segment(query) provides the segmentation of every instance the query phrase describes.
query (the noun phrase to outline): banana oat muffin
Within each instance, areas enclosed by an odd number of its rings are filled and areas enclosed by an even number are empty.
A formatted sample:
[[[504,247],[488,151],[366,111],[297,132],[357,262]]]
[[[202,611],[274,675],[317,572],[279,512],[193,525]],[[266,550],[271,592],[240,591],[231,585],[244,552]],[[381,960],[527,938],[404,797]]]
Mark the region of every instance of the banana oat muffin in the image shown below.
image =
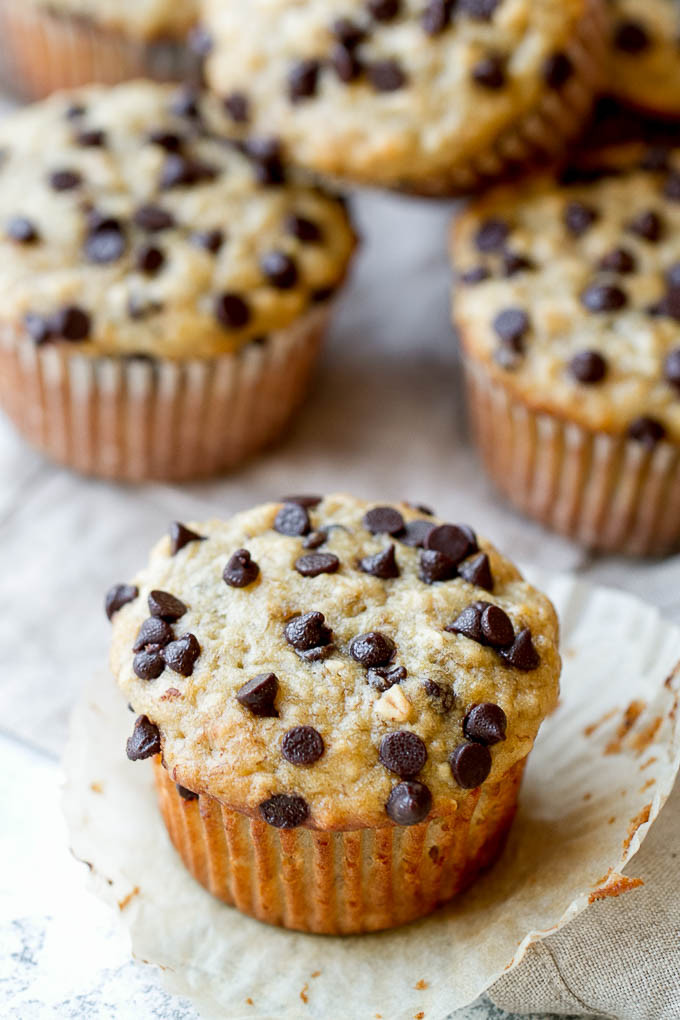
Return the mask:
[[[304,392],[333,295],[343,280],[355,242],[343,203],[287,175],[274,141],[257,137],[240,146],[225,143],[218,134],[223,123],[220,104],[192,90],[137,81],[110,89],[95,87],[54,97],[5,119],[0,126],[0,296],[0,403],[31,441],[59,460],[90,473],[135,480],[152,477],[183,478],[225,469],[277,437]]]
[[[600,85],[609,29],[601,0],[402,0],[317,0],[302,5],[295,0],[251,0],[250,4],[205,0],[203,18],[213,46],[205,64],[208,80],[234,114],[235,128],[246,123],[280,138],[293,162],[318,172],[370,184],[433,194],[462,192],[561,148],[566,138],[576,133],[590,107],[592,92]]]
[[[472,417],[483,456],[493,478],[516,505],[557,529],[595,547],[639,553],[666,553],[680,538],[680,151],[626,146],[593,155],[586,164],[527,185],[522,191],[498,190],[471,207],[454,226],[452,247],[457,276],[453,309],[466,360]]]
[[[161,809],[173,841],[191,873],[215,895],[262,920],[301,930],[342,933],[381,929],[423,916],[470,883],[499,853],[513,817],[522,773],[542,719],[556,705],[560,667],[557,620],[550,601],[524,581],[516,567],[466,526],[442,523],[420,506],[367,504],[343,495],[324,498],[295,496],[239,514],[228,521],[174,526],[154,549],[149,566],[129,585],[117,585],[107,596],[107,613],[113,621],[112,668],[127,702],[138,717],[126,749],[130,760],[153,757]]]
[[[628,104],[653,114],[680,118],[680,4],[675,0],[610,0],[613,18],[611,72],[609,90]]]

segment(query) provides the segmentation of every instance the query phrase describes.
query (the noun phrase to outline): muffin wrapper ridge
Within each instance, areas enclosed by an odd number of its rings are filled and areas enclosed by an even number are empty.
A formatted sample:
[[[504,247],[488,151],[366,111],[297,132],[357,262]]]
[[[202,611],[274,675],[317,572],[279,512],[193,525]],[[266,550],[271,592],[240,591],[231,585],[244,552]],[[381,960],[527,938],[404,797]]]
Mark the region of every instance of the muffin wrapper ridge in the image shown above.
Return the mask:
[[[263,344],[251,343],[238,352],[207,359],[184,360],[92,357],[75,353],[64,344],[36,346],[11,328],[0,329],[0,406],[28,441],[49,457],[85,474],[124,481],[165,480],[178,481],[210,476],[228,470],[278,439],[306,393],[330,311],[330,302],[314,308],[289,327],[272,333]]]
[[[662,555],[680,544],[680,448],[668,442],[660,442],[651,450],[628,438],[589,429],[546,412],[533,410],[501,384],[490,378],[483,366],[467,357],[465,366],[469,413],[476,441],[488,473],[510,502],[531,517],[592,549],[638,555]]]
[[[283,831],[228,807],[206,794],[188,802],[179,795],[174,783],[158,757],[152,763],[161,812],[172,841],[189,872],[216,897],[261,921],[301,931],[330,934],[355,934],[394,927],[427,915],[468,886],[502,851],[515,811],[526,758],[515,763],[501,779],[470,792],[453,813],[436,815],[412,827],[357,828],[350,831],[330,831],[301,828]]]
[[[197,59],[184,40],[163,39],[151,40],[135,39],[118,32],[101,27],[85,17],[53,12],[46,8],[41,8],[30,0],[0,0],[0,82],[21,98],[29,100],[41,99],[61,88],[74,88],[92,82],[111,84],[140,77],[162,80],[181,80],[196,73]]]

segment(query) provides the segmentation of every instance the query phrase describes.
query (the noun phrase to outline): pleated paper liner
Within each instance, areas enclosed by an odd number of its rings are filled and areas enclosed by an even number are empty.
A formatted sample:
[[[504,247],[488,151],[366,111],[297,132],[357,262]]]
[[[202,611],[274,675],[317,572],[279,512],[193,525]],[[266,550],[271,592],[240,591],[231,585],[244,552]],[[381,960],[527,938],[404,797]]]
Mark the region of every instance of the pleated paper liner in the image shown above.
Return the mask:
[[[0,405],[24,437],[47,457],[85,474],[122,481],[168,480],[179,481],[211,476],[227,471],[279,439],[306,392],[330,312],[329,302],[315,307],[293,325],[270,335],[263,343],[251,343],[238,352],[207,359],[176,360],[85,356],[67,344],[37,346],[10,328],[0,329]]]
[[[680,544],[680,448],[664,440],[651,449],[628,438],[591,430],[549,413],[535,411],[490,376],[483,365],[467,357],[465,365],[468,406],[474,435],[487,472],[511,503],[532,518],[592,549],[636,555],[664,555]]]

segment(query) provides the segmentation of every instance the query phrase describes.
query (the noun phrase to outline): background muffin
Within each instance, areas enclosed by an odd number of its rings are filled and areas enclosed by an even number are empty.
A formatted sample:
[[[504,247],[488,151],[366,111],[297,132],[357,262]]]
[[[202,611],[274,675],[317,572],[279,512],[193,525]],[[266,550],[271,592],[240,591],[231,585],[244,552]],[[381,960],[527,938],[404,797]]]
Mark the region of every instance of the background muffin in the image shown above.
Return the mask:
[[[84,471],[117,478],[190,477],[225,469],[277,437],[304,391],[333,293],[342,281],[355,242],[343,204],[307,186],[287,182],[275,146],[255,139],[246,154],[219,139],[219,106],[190,91],[142,82],[60,95],[5,120],[0,127],[4,158],[0,173],[1,266],[0,271],[0,403],[28,438],[55,458]]]
[[[610,0],[613,21],[611,69],[609,90],[628,104],[650,113],[675,118],[680,116],[680,7],[675,0]]]
[[[188,868],[214,894],[263,920],[305,930],[348,933],[387,927],[424,915],[469,883],[500,851],[515,809],[521,775],[541,721],[556,703],[560,667],[555,613],[548,600],[523,580],[514,566],[465,526],[443,525],[427,513],[404,504],[382,507],[337,495],[325,499],[292,497],[284,504],[267,504],[223,522],[175,527],[154,549],[149,567],[130,585],[111,590],[106,607],[114,622],[112,668],[126,699],[139,716],[127,749],[133,760],[163,753],[155,769],[162,810],[171,835]]]

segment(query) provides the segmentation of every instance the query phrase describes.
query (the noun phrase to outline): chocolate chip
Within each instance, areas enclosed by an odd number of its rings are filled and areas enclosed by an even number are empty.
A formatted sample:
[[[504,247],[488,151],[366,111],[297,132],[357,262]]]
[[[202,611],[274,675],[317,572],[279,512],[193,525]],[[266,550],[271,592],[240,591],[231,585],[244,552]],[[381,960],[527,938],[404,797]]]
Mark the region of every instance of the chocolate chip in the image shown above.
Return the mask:
[[[398,535],[404,528],[404,521],[402,516],[398,511],[391,507],[387,506],[379,506],[370,510],[364,515],[363,520],[364,527],[373,534],[383,534]]]
[[[176,153],[171,153],[166,156],[160,175],[159,186],[164,190],[169,190],[179,187],[187,187],[213,180],[217,175],[216,168],[191,157]]]
[[[473,789],[479,787],[487,778],[491,770],[492,761],[490,752],[485,745],[473,742],[460,744],[449,756],[449,763],[453,777],[458,786],[464,789]]]
[[[259,813],[266,823],[276,828],[287,829],[293,829],[303,824],[309,816],[309,807],[304,798],[298,795],[275,794],[259,805]]]
[[[88,129],[77,133],[75,141],[79,146],[87,148],[106,148],[107,140],[106,132],[100,129]]]
[[[77,120],[86,114],[87,110],[85,105],[78,103],[72,103],[66,108],[64,115],[68,120]]]
[[[337,572],[340,562],[337,556],[329,553],[312,553],[298,558],[295,563],[295,568],[298,573],[305,577],[316,577],[322,574],[331,574]]]
[[[310,726],[298,726],[286,731],[282,743],[282,756],[293,765],[312,765],[321,758],[324,752],[325,748],[323,739],[316,729]]]
[[[234,122],[240,124],[247,124],[250,118],[250,106],[248,98],[245,93],[236,91],[225,97],[223,101],[224,108]]]
[[[391,638],[377,631],[371,631],[366,633],[359,635],[352,640],[349,647],[350,654],[354,660],[366,668],[371,668],[388,665],[394,657],[397,648]]]
[[[305,99],[313,97],[317,91],[320,67],[319,62],[313,59],[307,59],[301,61],[291,68],[288,77],[288,94],[291,102],[297,103]]]
[[[565,208],[564,217],[565,225],[570,233],[575,237],[580,237],[595,223],[598,218],[598,213],[593,207],[579,201],[570,201]]]
[[[406,678],[408,674],[406,668],[399,666],[392,666],[388,667],[377,667],[368,670],[367,677],[367,681],[370,686],[381,693],[383,693]]]
[[[72,190],[78,188],[82,182],[82,177],[80,173],[74,170],[64,169],[52,172],[49,177],[49,184],[53,190],[59,192]]]
[[[511,621],[503,609],[495,605],[488,605],[482,610],[481,619],[481,629],[485,643],[495,648],[504,648],[512,644],[515,638],[514,629]]]
[[[164,648],[161,654],[167,666],[176,673],[187,678],[193,674],[194,666],[201,653],[201,648],[197,639],[192,633],[187,633],[169,644]]]
[[[358,566],[361,571],[380,579],[389,579],[399,577],[400,573],[395,554],[395,548],[392,544],[385,549],[371,556],[365,557],[360,560]]]
[[[485,643],[481,622],[483,609],[490,603],[473,603],[461,612],[452,623],[448,624],[444,629],[448,632],[462,635],[481,644]]]
[[[609,271],[623,274],[627,274],[635,271],[636,265],[636,261],[633,255],[627,249],[621,248],[616,248],[604,255],[599,263],[599,268],[604,271]]]
[[[673,201],[680,200],[680,172],[676,171],[672,171],[667,178],[664,187],[664,193],[665,197]]]
[[[491,218],[482,223],[475,236],[475,244],[478,250],[483,253],[494,253],[502,251],[510,232],[510,228],[507,222],[501,219],[495,218]]]
[[[382,22],[389,22],[398,16],[401,8],[401,4],[400,0],[366,0],[366,6],[369,13],[375,20]]]
[[[199,795],[196,793],[184,787],[178,783],[175,783],[176,789],[179,796],[186,801],[189,802],[196,800],[198,800]]]
[[[666,437],[666,429],[660,422],[653,418],[648,416],[640,416],[633,421],[629,426],[627,432],[627,436],[631,439],[639,443],[644,447],[648,449],[652,449]]]
[[[150,645],[160,648],[170,643],[174,639],[174,635],[171,625],[164,620],[155,617],[151,617],[146,619],[139,629],[137,636],[133,645],[133,652],[137,653],[142,651]]]
[[[22,244],[31,244],[37,242],[40,238],[39,232],[31,220],[22,216],[12,217],[6,228],[8,238],[16,242]]]
[[[472,558],[467,560],[459,565],[458,569],[460,576],[464,578],[467,582],[475,586],[483,588],[489,591],[493,591],[494,583],[488,554],[481,552]]]
[[[647,210],[637,215],[628,225],[628,230],[646,240],[652,242],[656,242],[660,239],[663,228],[663,223],[660,216],[652,210]]]
[[[435,36],[443,32],[450,24],[453,7],[453,0],[429,0],[421,16],[421,24],[425,33],[431,36]]]
[[[335,20],[330,27],[331,32],[336,39],[347,49],[352,49],[359,45],[365,37],[365,32],[363,28],[355,22],[347,18],[343,17]]]
[[[422,739],[412,731],[401,730],[388,733],[382,738],[379,749],[379,757],[382,764],[392,772],[404,779],[414,778],[422,770],[427,760],[427,749]]]
[[[127,245],[125,234],[119,222],[112,218],[106,218],[95,222],[86,238],[84,246],[84,253],[88,261],[98,264],[108,264],[119,260],[125,252]]]
[[[620,22],[616,27],[613,39],[614,46],[621,51],[631,55],[638,55],[649,47],[651,41],[647,30],[643,24],[638,21],[631,20]]]
[[[590,311],[596,313],[615,311],[626,306],[628,299],[626,294],[619,286],[595,283],[590,285],[581,295],[581,300],[584,306]]]
[[[407,83],[407,76],[397,61],[392,58],[374,62],[367,67],[367,76],[375,91],[382,92],[391,92],[401,89]]]
[[[595,384],[603,380],[607,371],[607,364],[605,359],[599,352],[590,350],[578,352],[572,359],[569,364],[569,370],[573,377],[579,382],[585,384]]]
[[[295,214],[289,214],[286,219],[284,225],[285,232],[295,237],[303,243],[319,243],[323,240],[323,235],[320,227],[313,221],[306,217]]]
[[[190,119],[200,119],[199,96],[198,90],[193,87],[188,85],[184,85],[173,94],[169,107],[172,113],[179,117]]]
[[[154,233],[169,229],[175,226],[175,220],[173,214],[157,205],[150,204],[140,206],[136,209],[133,215],[133,222],[139,227],[147,232]]]
[[[533,269],[535,265],[530,258],[520,254],[511,252],[507,252],[503,255],[502,264],[502,270],[503,274],[506,278],[510,278],[521,272]]]
[[[224,242],[225,238],[224,232],[219,229],[209,229],[202,231],[197,231],[191,235],[191,240],[194,245],[204,249],[212,254],[217,254]]]
[[[135,263],[137,270],[146,275],[152,276],[159,272],[165,263],[165,255],[160,249],[152,245],[144,245],[137,253]]]
[[[354,50],[339,43],[332,47],[330,55],[330,63],[341,82],[348,83],[357,79],[362,72],[362,64]]]
[[[574,67],[570,58],[564,52],[558,52],[548,57],[545,61],[543,67],[543,72],[544,80],[548,87],[555,90],[561,89],[572,78],[574,71]]]
[[[397,536],[400,542],[408,546],[416,548],[421,548],[425,546],[427,538],[435,526],[431,521],[417,519],[406,523],[404,531]]]
[[[257,675],[242,686],[236,693],[237,701],[254,715],[261,717],[278,717],[279,714],[274,704],[279,688],[278,677],[273,673],[263,673]]]
[[[63,307],[50,318],[50,328],[52,335],[73,342],[79,342],[88,338],[91,328],[91,320],[89,314],[76,305]]]
[[[669,162],[671,153],[671,149],[665,145],[654,145],[645,150],[640,161],[641,168],[651,172],[660,172],[669,170]]]
[[[137,718],[132,735],[127,741],[126,752],[129,760],[136,761],[152,757],[161,752],[161,743],[160,732],[157,726],[149,720],[145,714]]]
[[[230,558],[223,571],[223,579],[228,586],[235,588],[243,588],[248,586],[256,580],[260,572],[258,564],[252,560],[250,552],[245,549],[239,549]]]
[[[249,138],[244,147],[244,152],[253,162],[255,177],[258,183],[264,186],[276,186],[285,182],[285,172],[281,156],[281,146],[278,139],[271,137]]]
[[[501,651],[501,655],[506,662],[515,668],[525,671],[535,670],[540,664],[540,658],[534,646],[530,630],[526,627],[517,634],[510,648]]]
[[[506,736],[507,719],[504,710],[494,703],[481,703],[472,707],[465,717],[463,724],[463,731],[466,737],[470,740],[489,746],[505,740]]]
[[[171,132],[164,129],[153,129],[148,136],[148,140],[150,144],[154,144],[168,152],[179,152],[184,144],[184,138],[175,132]]]
[[[455,703],[455,695],[453,690],[449,685],[444,686],[430,679],[425,681],[422,686],[427,695],[431,700],[433,709],[439,714],[444,715],[448,714],[452,709]]]
[[[296,649],[296,653],[299,657],[308,662],[314,662],[321,661],[331,656],[335,651],[335,645],[330,643],[322,646],[317,646],[310,649],[302,650]]]
[[[666,281],[669,288],[674,289],[680,289],[680,262],[676,262],[666,271]]]
[[[187,545],[196,541],[201,542],[206,540],[205,536],[201,536],[180,522],[174,522],[170,528],[171,555],[174,556]]]
[[[286,495],[280,498],[282,503],[294,503],[308,509],[316,507],[322,502],[323,498],[322,496],[314,495]]]
[[[490,20],[492,17],[501,0],[458,0],[458,10],[472,18],[478,20]]]
[[[400,783],[392,789],[386,805],[386,812],[389,818],[399,826],[408,826],[418,824],[426,818],[432,808],[432,796],[427,786],[416,780],[408,780]]]
[[[676,348],[667,355],[664,364],[664,376],[667,382],[680,391],[680,348]]]
[[[24,325],[28,334],[35,344],[40,345],[44,344],[54,339],[54,336],[49,318],[29,311],[24,318]]]
[[[298,269],[295,261],[292,257],[281,251],[273,251],[264,255],[260,262],[260,267],[264,276],[271,285],[278,289],[285,290],[291,289],[297,284],[299,276]]]
[[[251,313],[249,305],[240,295],[232,292],[224,292],[215,299],[215,315],[219,323],[227,329],[232,330],[242,329],[250,323]]]
[[[490,270],[481,264],[461,273],[458,278],[463,283],[467,285],[475,285],[489,279],[491,275]]]
[[[278,512],[274,521],[274,530],[283,535],[296,537],[308,534],[311,528],[310,518],[306,508],[299,503],[293,502],[286,502]]]
[[[135,674],[141,679],[149,681],[158,678],[163,672],[165,668],[165,663],[162,657],[160,649],[155,646],[149,646],[134,656],[133,663],[133,669]]]
[[[325,625],[325,616],[316,610],[302,615],[295,617],[286,624],[284,634],[288,643],[298,652],[304,652],[330,645],[333,636],[330,628]]]
[[[168,622],[173,622],[181,618],[187,611],[186,605],[179,599],[171,594],[161,590],[152,590],[148,598],[148,605],[151,616],[159,618]]]
[[[306,549],[317,549],[323,545],[328,539],[328,533],[324,528],[319,530],[310,532],[303,541],[303,547]]]
[[[489,54],[478,61],[472,68],[472,77],[475,82],[486,89],[494,91],[502,89],[506,82],[506,67],[504,58],[496,54]]]
[[[530,328],[528,315],[522,309],[510,307],[503,310],[497,314],[493,321],[493,327],[496,333],[503,343],[509,345],[517,350],[521,350],[522,342]]]
[[[476,538],[470,528],[456,525],[445,524],[433,528],[428,534],[425,543],[426,549],[442,553],[456,565],[464,559],[478,550]]]
[[[116,613],[125,605],[135,600],[139,596],[139,591],[136,586],[127,584],[116,584],[109,589],[105,597],[105,610],[107,618],[111,620]]]
[[[425,549],[421,553],[419,559],[419,577],[424,583],[431,584],[441,581],[447,581],[456,577],[458,572],[456,562],[443,553],[436,550]]]

